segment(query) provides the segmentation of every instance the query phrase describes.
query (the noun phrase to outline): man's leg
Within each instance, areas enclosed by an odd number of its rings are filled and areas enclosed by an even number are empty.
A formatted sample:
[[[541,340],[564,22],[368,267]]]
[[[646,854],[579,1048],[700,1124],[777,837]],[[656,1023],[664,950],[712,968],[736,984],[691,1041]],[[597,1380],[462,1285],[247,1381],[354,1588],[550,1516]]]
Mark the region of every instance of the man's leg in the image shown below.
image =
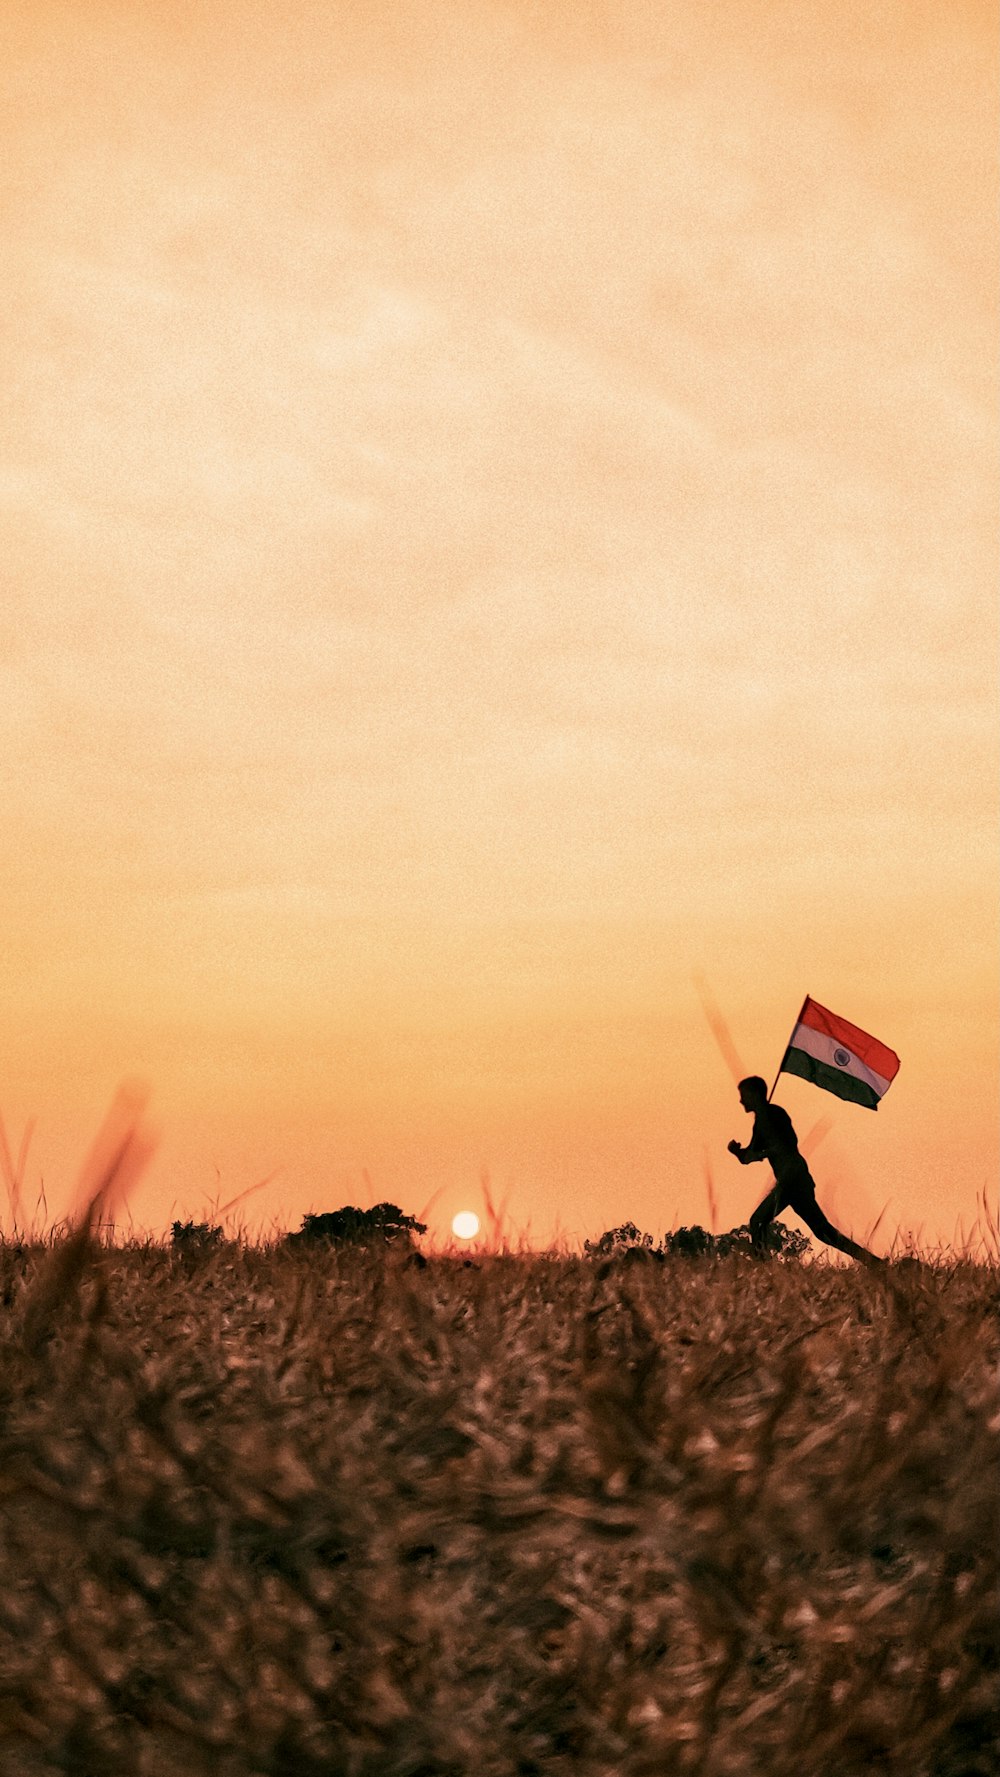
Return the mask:
[[[870,1266],[880,1266],[885,1262],[839,1231],[829,1220],[816,1201],[814,1193],[810,1192],[797,1192],[790,1202],[795,1212],[817,1238],[858,1261]]]
[[[762,1254],[767,1251],[765,1239],[766,1229],[787,1204],[788,1196],[777,1181],[751,1216],[749,1226],[753,1248],[757,1253]]]

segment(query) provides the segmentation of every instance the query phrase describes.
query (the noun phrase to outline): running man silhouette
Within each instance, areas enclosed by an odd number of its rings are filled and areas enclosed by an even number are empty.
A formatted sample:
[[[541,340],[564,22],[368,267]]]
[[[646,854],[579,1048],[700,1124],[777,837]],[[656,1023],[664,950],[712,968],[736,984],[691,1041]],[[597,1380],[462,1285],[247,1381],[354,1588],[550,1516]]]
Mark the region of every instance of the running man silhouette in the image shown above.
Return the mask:
[[[816,1201],[815,1184],[805,1160],[799,1150],[797,1137],[789,1115],[782,1107],[769,1102],[766,1081],[758,1076],[750,1076],[739,1083],[739,1096],[743,1108],[755,1117],[751,1142],[743,1148],[735,1139],[728,1144],[728,1150],[744,1165],[767,1159],[773,1168],[775,1184],[751,1216],[749,1225],[754,1249],[760,1253],[765,1252],[764,1231],[783,1209],[791,1208],[818,1239],[865,1264],[881,1266],[884,1262],[842,1233],[830,1222]]]

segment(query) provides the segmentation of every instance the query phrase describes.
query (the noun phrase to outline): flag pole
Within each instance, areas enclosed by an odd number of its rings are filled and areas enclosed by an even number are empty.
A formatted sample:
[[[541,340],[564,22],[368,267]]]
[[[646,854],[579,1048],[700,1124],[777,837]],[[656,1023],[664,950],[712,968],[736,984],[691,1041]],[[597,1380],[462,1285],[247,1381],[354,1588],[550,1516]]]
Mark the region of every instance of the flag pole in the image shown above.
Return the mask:
[[[786,1043],[782,1058],[773,1083],[767,1095],[767,1102],[770,1103],[778,1082],[790,1044]],[[797,1025],[801,1020],[810,996],[806,995],[799,1013],[793,1025],[793,1033]]]

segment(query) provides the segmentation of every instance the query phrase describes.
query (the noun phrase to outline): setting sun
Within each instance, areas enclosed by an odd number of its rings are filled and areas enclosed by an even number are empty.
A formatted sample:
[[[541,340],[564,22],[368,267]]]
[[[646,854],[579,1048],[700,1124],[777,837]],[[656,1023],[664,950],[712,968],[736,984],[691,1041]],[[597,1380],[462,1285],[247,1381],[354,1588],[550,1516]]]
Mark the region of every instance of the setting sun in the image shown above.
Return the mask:
[[[472,1240],[479,1231],[480,1224],[478,1216],[472,1211],[463,1211],[456,1214],[452,1222],[452,1231],[460,1240]]]

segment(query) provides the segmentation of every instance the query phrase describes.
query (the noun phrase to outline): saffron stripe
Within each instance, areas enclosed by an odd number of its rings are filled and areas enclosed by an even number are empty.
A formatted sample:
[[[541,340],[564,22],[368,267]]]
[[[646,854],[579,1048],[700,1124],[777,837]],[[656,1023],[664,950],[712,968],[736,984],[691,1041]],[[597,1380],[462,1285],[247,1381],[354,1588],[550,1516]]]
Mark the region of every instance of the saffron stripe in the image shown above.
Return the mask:
[[[875,1074],[882,1077],[888,1085],[899,1069],[899,1058],[890,1048],[846,1020],[834,1014],[808,997],[799,1018],[799,1023],[827,1036],[839,1045],[847,1049]]]

